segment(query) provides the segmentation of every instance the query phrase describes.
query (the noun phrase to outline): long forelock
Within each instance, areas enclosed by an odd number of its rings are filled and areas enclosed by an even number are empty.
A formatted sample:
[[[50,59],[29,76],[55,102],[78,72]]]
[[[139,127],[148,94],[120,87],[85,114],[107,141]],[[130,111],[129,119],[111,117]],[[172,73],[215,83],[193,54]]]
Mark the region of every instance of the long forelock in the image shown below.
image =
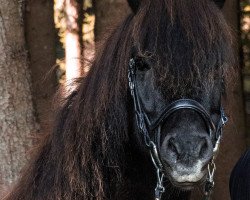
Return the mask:
[[[153,1],[145,0],[135,17],[135,23],[137,28],[134,31],[135,44],[139,50],[140,55],[147,57],[148,54],[155,59],[157,64],[154,68],[158,87],[163,88],[164,95],[180,96],[189,96],[202,90],[208,93],[213,89],[214,85],[218,83],[218,79],[227,78],[228,71],[232,70],[234,64],[232,48],[232,40],[231,31],[226,22],[221,12],[211,0],[193,0],[192,2],[184,0],[173,1],[171,0],[155,0]]]

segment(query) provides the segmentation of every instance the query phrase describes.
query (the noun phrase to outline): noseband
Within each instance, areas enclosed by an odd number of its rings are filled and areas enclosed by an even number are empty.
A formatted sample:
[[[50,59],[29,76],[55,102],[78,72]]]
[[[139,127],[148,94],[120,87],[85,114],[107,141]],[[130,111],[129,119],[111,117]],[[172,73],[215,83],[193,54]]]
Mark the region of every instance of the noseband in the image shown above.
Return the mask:
[[[221,105],[220,112],[220,119],[217,125],[215,125],[211,117],[204,107],[198,102],[194,100],[190,99],[180,99],[173,102],[165,108],[160,116],[156,121],[152,122],[149,119],[146,114],[142,109],[138,94],[136,82],[136,64],[134,59],[132,58],[129,63],[128,78],[129,86],[131,95],[133,100],[136,119],[138,131],[139,131],[143,138],[144,142],[150,153],[152,161],[156,169],[157,181],[157,185],[155,189],[155,200],[160,200],[162,195],[165,191],[163,184],[164,172],[163,165],[160,156],[159,152],[160,144],[161,128],[164,123],[166,123],[167,119],[171,117],[171,115],[177,111],[184,109],[188,109],[196,112],[201,116],[205,123],[208,131],[211,138],[214,138],[213,151],[214,157],[216,154],[218,150],[222,135],[222,129],[228,120]],[[214,186],[214,177],[215,167],[214,158],[208,166],[208,176],[205,184],[204,191],[205,195],[204,199],[208,200]],[[155,133],[153,138],[151,138],[149,132]]]

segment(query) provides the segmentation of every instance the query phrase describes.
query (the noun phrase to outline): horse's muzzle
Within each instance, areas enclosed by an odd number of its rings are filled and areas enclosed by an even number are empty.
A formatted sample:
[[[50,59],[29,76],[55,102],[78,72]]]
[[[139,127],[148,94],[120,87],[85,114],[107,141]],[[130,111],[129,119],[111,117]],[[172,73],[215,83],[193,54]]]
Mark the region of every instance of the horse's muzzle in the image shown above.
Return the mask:
[[[171,182],[177,187],[186,188],[190,188],[195,185],[202,182],[207,173],[207,166],[213,156],[213,147],[212,142],[208,134],[185,134],[169,134],[165,137],[161,146],[161,157],[165,168],[166,174]]]

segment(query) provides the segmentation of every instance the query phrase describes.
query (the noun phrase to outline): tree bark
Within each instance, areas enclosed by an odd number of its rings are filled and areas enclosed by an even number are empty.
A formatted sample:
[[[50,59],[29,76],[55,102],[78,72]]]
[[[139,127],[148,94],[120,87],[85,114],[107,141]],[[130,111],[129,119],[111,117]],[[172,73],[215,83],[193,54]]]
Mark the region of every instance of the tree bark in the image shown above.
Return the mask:
[[[244,110],[243,97],[243,93],[242,78],[240,62],[238,60],[238,68],[237,73],[235,76],[236,80],[229,80],[227,92],[228,93],[226,110],[229,115],[229,123],[226,127],[224,132],[224,138],[222,142],[222,147],[216,162],[217,162],[217,167],[215,185],[216,183],[214,194],[214,200],[230,199],[229,190],[229,182],[230,174],[236,162],[240,157],[240,156],[246,148],[245,116]],[[234,45],[235,53],[235,57],[239,59],[239,47],[238,43],[239,39],[239,8],[239,0],[229,0],[228,2],[227,0],[223,9],[224,14],[229,24],[232,28],[234,32],[235,41]]]
[[[1,93],[0,100],[0,179],[3,184],[9,185],[16,180],[19,174],[20,170],[26,162],[28,157],[26,153],[27,149],[32,145],[32,139],[31,135],[36,133],[37,129],[35,120],[30,87],[30,76],[27,61],[27,52],[25,47],[24,30],[22,17],[23,5],[24,1],[8,0],[9,1],[0,0],[0,95]]]
[[[41,128],[41,133],[46,133],[51,131],[53,114],[52,109],[52,99],[56,91],[56,72],[55,68],[56,60],[56,51],[55,47],[56,43],[55,37],[56,35],[55,31],[54,16],[53,8],[54,4],[52,0],[27,0],[26,4],[25,17],[25,32],[27,44],[29,51],[29,56],[31,73],[32,85],[32,96],[33,96],[38,118],[40,122]]]
[[[99,41],[106,35],[106,31],[110,28],[115,24],[119,23],[130,10],[127,3],[127,0],[93,0],[93,2],[95,13],[96,18],[95,23],[95,41]]]
[[[70,84],[74,79],[79,78],[82,74],[82,60],[83,43],[82,36],[83,14],[83,0],[65,0],[66,25],[65,47],[66,61],[66,78],[67,84]]]

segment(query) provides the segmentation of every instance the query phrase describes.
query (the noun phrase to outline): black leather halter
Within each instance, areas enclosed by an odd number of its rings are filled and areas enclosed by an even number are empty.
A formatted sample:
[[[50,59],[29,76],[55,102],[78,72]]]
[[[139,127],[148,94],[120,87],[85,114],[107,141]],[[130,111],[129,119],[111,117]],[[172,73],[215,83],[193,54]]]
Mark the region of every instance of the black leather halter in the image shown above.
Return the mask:
[[[155,199],[160,200],[161,196],[165,189],[162,183],[164,175],[164,171],[159,152],[161,132],[161,128],[162,124],[167,123],[167,119],[171,117],[172,114],[179,110],[185,109],[189,109],[195,111],[201,116],[205,123],[207,127],[208,132],[211,138],[214,138],[214,155],[218,150],[218,149],[222,135],[222,129],[228,120],[221,105],[220,112],[220,119],[216,126],[213,121],[211,117],[204,107],[198,102],[194,100],[190,99],[180,99],[173,102],[164,109],[159,118],[155,121],[151,122],[142,108],[139,98],[136,83],[136,64],[134,59],[132,58],[129,63],[128,78],[129,82],[129,86],[132,98],[133,98],[134,108],[137,124],[138,129],[142,136],[144,140],[145,144],[149,149],[152,161],[156,169],[157,175],[157,185],[155,189]],[[214,162],[212,161],[213,166],[213,170],[210,174],[210,169],[208,166],[209,172],[209,176],[205,186],[205,196],[209,198],[211,192],[214,184],[213,180],[213,176],[215,168]],[[149,132],[154,132],[155,134],[153,138],[151,138]]]

